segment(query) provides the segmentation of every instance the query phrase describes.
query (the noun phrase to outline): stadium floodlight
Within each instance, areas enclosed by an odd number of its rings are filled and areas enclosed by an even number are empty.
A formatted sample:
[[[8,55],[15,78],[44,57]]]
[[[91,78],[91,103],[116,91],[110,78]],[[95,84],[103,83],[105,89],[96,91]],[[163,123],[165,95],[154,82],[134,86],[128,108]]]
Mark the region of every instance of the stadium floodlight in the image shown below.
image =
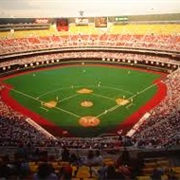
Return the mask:
[[[80,17],[83,17],[84,13],[85,12],[81,10],[80,12],[79,10]]]

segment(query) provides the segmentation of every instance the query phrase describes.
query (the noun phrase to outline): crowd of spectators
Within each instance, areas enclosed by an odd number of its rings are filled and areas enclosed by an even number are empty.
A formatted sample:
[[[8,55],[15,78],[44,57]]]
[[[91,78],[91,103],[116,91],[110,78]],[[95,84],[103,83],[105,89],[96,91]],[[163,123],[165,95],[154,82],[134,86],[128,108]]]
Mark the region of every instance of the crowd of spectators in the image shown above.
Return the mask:
[[[0,147],[4,147],[9,146],[16,147],[20,145],[24,145],[28,146],[35,145],[39,146],[44,145],[45,142],[48,141],[47,137],[41,132],[36,129],[29,124],[26,120],[27,117],[18,112],[14,110],[9,106],[4,103],[0,94],[0,129],[1,127],[0,136]],[[4,85],[0,85],[0,93],[1,95],[1,91],[6,87]]]
[[[180,130],[179,132],[180,124],[179,122],[180,118],[180,98],[179,100],[180,94],[180,70],[177,70],[166,78],[164,82],[166,84],[167,88],[167,95],[163,101],[156,107],[150,111],[150,117],[141,125],[139,129],[136,133],[134,137],[139,143],[139,145],[153,147],[151,146],[168,147],[178,145],[180,144]]]
[[[144,62],[145,64],[156,65],[160,65],[164,66],[169,63],[174,65],[178,65],[178,61],[173,59],[173,58],[168,57],[164,57],[149,55],[142,54],[126,53],[107,52],[101,51],[96,52],[90,51],[86,52],[72,52],[52,53],[44,55],[39,55],[28,57],[22,57],[14,58],[14,59],[10,61],[0,62],[0,68],[7,67],[5,68],[10,68],[10,66],[17,65],[32,66],[36,66],[46,64],[60,63],[58,62],[62,61],[60,60],[74,58],[72,59],[79,58],[85,59],[88,58],[100,58],[104,61],[114,61],[118,62],[119,61],[123,63],[123,62],[130,63]]]
[[[88,39],[86,35],[79,35],[57,36],[37,37],[33,37],[17,39],[5,38],[0,40],[0,55],[5,54],[21,52],[26,51],[33,51],[39,49],[46,49],[67,47],[92,46],[101,46],[122,47],[148,49],[155,49],[164,50],[179,51],[180,49],[179,44],[180,40],[179,36],[175,35],[166,35],[168,36],[162,35],[131,35],[127,34],[123,35],[103,34],[99,34],[101,35],[89,35]]]
[[[129,179],[134,178],[140,173],[142,166],[138,162],[143,163],[142,159],[138,158],[133,158],[133,162],[128,152],[125,148],[121,153],[118,153],[114,159],[110,158],[108,159],[104,157],[99,150],[89,150],[84,156],[80,156],[76,153],[72,153],[66,148],[64,148],[59,159],[49,155],[45,152],[40,154],[38,150],[35,150],[33,155],[34,159],[30,158],[30,160],[28,156],[17,156],[17,152],[12,159],[7,155],[0,157],[0,178],[13,179],[36,179],[34,180],[41,179],[71,179],[75,177],[81,176],[98,179]],[[86,174],[79,174],[82,169],[86,169]]]
[[[97,150],[89,150],[83,158],[75,153],[70,153],[68,149],[63,149],[60,160],[46,154],[42,156],[37,156],[37,160],[28,159],[24,157],[16,156],[12,159],[7,155],[0,157],[0,179],[31,179],[35,180],[46,179],[56,180],[59,179],[63,180],[67,179],[69,180],[78,178],[79,179],[88,179],[111,180],[109,179],[126,180],[144,178],[154,179],[154,180],[163,178],[176,180],[178,179],[178,175],[174,169],[168,163],[168,160],[164,158],[164,162],[167,163],[166,165],[162,166],[162,161],[154,159],[155,165],[147,169],[145,159],[140,152],[136,157],[132,157],[129,152],[125,147],[122,152],[117,154],[117,155],[114,159],[110,158],[106,158]],[[148,169],[148,176],[143,176]],[[154,164],[153,162],[149,164]]]

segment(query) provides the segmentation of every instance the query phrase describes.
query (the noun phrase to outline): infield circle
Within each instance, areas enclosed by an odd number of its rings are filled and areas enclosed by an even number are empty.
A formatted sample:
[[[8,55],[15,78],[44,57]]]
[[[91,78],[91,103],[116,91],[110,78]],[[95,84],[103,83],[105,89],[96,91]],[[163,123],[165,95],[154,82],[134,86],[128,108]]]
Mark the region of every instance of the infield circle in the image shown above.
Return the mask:
[[[100,121],[97,117],[91,116],[83,116],[85,117],[81,117],[79,120],[79,124],[84,127],[94,127],[99,125]]]

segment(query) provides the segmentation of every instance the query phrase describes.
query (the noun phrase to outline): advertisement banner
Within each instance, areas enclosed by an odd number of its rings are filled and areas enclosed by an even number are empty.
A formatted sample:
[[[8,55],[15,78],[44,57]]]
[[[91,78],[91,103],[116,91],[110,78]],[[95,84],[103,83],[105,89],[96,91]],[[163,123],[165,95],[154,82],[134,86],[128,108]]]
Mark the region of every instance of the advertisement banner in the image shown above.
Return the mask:
[[[87,18],[76,18],[75,20],[75,24],[78,25],[88,25],[89,21]]]

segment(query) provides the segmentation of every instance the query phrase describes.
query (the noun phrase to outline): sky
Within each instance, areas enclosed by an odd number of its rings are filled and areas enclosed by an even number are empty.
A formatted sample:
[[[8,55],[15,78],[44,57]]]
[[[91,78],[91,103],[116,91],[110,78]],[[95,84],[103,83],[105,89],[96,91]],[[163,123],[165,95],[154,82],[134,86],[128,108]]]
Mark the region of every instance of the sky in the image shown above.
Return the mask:
[[[105,16],[130,15],[149,14],[153,14],[176,13],[180,13],[180,0],[0,0],[0,18],[7,17],[77,17],[81,16],[79,11],[83,11],[83,17]]]

